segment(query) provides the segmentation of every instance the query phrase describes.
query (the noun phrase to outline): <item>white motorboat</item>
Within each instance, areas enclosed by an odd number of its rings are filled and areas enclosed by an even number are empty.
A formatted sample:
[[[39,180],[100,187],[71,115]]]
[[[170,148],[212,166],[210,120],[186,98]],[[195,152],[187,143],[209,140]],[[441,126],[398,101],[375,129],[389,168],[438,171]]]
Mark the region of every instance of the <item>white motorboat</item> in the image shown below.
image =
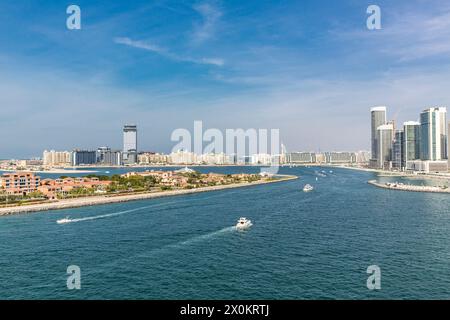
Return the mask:
[[[308,192],[314,190],[313,186],[309,185],[311,184],[307,184],[303,187],[303,191],[305,192]]]
[[[63,224],[71,222],[71,219],[68,217],[65,218],[57,220],[58,225],[59,224]]]
[[[253,225],[251,221],[244,217],[241,217],[238,221],[236,225],[236,229],[241,230],[245,230],[249,228]]]

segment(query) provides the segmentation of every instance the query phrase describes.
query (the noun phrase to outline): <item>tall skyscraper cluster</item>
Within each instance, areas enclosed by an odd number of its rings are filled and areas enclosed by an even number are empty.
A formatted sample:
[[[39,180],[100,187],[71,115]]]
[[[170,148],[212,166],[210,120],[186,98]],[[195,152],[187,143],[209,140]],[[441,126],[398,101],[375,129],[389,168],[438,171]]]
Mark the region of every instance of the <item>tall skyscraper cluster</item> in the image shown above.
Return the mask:
[[[394,121],[387,121],[385,105],[371,108],[371,154],[370,167],[388,170],[392,169],[404,171],[435,172],[448,172],[448,158],[449,150],[448,131],[450,126],[447,122],[447,112],[445,107],[435,107],[424,110],[420,113],[420,122],[410,121],[405,122],[402,128],[397,130]]]

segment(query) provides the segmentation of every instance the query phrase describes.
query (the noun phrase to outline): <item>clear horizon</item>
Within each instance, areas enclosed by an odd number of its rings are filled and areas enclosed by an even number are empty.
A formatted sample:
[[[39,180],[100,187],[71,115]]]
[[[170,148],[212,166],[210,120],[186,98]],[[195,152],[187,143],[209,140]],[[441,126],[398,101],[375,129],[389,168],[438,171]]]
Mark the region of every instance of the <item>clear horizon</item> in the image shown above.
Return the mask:
[[[346,0],[338,3],[310,1],[280,3],[273,1],[186,1],[181,4],[175,1],[135,1],[131,3],[92,3],[88,1],[76,1],[81,10],[82,30],[68,30],[65,26],[67,2],[0,3],[0,28],[9,31],[0,33],[0,159],[41,157],[43,149],[70,150],[75,148],[92,149],[103,146],[122,149],[122,125],[129,122],[138,124],[140,150],[169,153],[175,143],[170,141],[171,131],[180,128],[192,129],[194,120],[202,120],[206,128],[231,129],[248,128],[280,129],[281,140],[289,151],[353,151],[370,149],[370,107],[386,104],[388,117],[398,123],[417,120],[421,110],[431,106],[449,106],[450,30],[450,4],[443,1],[376,1],[382,12],[382,30],[366,29],[367,8],[371,3]]]

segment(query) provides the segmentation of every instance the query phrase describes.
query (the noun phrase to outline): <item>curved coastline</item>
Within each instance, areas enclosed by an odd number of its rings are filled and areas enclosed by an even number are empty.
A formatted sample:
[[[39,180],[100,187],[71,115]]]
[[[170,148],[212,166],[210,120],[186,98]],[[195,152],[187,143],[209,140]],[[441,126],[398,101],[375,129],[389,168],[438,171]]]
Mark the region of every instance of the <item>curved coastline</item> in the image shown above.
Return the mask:
[[[274,183],[297,179],[298,179],[298,176],[290,175],[276,175],[277,178],[272,180],[265,180],[248,183],[240,183],[206,187],[195,189],[187,189],[149,193],[145,193],[121,195],[108,195],[59,200],[52,202],[0,208],[0,216],[4,216],[22,213],[27,213],[45,211],[65,209],[114,203],[126,202],[140,200],[189,194],[244,187]]]
[[[379,183],[378,181],[374,180],[369,180],[368,183],[377,187],[386,189],[402,191],[417,192],[440,193],[445,193],[449,194],[450,192],[450,188],[445,189],[441,187],[435,186],[422,186],[410,185],[395,183]]]

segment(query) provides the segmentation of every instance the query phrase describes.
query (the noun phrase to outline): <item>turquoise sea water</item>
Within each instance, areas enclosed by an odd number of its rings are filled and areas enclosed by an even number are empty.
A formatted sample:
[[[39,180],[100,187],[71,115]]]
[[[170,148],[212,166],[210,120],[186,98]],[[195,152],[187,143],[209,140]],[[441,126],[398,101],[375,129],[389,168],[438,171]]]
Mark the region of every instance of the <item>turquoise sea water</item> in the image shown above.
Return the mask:
[[[312,168],[281,168],[281,173],[299,175],[301,179],[280,183],[166,198],[5,217],[0,217],[0,298],[5,299],[299,299],[353,299],[450,298],[450,196],[446,194],[412,193],[381,189],[367,184],[373,173],[339,169]],[[381,291],[369,291],[366,286],[368,265],[378,265],[381,269]],[[68,290],[66,286],[68,265],[78,265],[81,269],[81,290]],[[199,168],[204,172],[258,172],[258,167]],[[232,227],[241,215],[253,220],[254,226],[246,232],[237,232]],[[67,216],[78,221],[59,226],[55,221]],[[305,193],[300,190],[306,182],[315,186],[314,192]],[[317,177],[316,170],[327,170],[327,177]],[[123,169],[104,169],[113,174]]]

